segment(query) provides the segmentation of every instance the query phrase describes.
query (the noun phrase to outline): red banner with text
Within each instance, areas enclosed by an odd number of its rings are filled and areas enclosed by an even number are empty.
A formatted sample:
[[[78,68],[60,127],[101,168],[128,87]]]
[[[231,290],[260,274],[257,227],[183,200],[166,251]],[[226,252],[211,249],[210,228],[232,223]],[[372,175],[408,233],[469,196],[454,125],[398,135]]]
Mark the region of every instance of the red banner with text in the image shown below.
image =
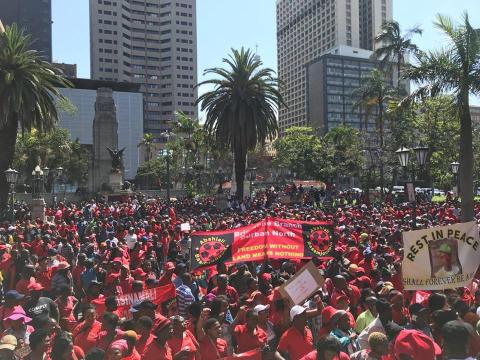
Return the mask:
[[[226,231],[196,232],[192,234],[192,249],[191,258],[192,268],[207,266],[220,262],[227,262],[234,263],[248,261],[261,261],[266,258],[273,259],[307,259],[313,257],[329,257],[334,248],[333,229],[333,224],[329,222],[309,222],[268,217],[257,223]]]

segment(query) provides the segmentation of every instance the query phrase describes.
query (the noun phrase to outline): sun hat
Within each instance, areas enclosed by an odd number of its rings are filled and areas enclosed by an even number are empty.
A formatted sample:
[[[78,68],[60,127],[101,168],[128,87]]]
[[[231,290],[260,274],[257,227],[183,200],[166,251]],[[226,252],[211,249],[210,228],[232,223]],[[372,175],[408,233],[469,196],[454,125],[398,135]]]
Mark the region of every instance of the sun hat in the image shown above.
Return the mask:
[[[3,349],[7,349],[13,351],[17,346],[17,340],[15,336],[13,335],[4,335],[0,340],[0,350]]]

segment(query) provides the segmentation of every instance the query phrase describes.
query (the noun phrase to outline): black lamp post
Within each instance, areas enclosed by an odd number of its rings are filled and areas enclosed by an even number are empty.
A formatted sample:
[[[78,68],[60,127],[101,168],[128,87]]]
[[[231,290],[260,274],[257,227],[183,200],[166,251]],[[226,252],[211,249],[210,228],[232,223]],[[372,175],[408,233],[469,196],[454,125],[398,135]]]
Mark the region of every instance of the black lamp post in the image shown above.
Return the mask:
[[[249,180],[249,187],[250,199],[252,195],[252,191],[253,183],[254,182],[256,178],[256,174],[257,168],[253,167],[251,168],[247,168],[246,171],[247,176]]]
[[[6,179],[9,186],[9,207],[11,219],[11,223],[13,224],[15,220],[14,212],[15,194],[15,185],[18,179],[18,178],[19,173],[15,169],[9,168],[3,173],[5,173]]]
[[[33,189],[32,193],[32,197],[35,199],[40,199],[41,197],[41,193],[43,192],[44,174],[42,170],[39,165],[37,165],[32,172]]]
[[[454,175],[454,178],[456,190],[457,190],[455,195],[458,196],[459,192],[458,185],[458,173],[460,165],[460,163],[458,162],[452,162],[450,165],[452,174]]]
[[[416,156],[416,162],[421,169],[425,165],[429,149],[427,146],[419,145],[413,149]],[[408,172],[408,167],[411,150],[403,146],[396,151],[400,165],[401,165],[406,173]],[[411,171],[411,183],[413,188],[414,198],[412,199],[413,211],[413,228],[416,229],[416,203],[415,180],[415,167],[412,162]]]

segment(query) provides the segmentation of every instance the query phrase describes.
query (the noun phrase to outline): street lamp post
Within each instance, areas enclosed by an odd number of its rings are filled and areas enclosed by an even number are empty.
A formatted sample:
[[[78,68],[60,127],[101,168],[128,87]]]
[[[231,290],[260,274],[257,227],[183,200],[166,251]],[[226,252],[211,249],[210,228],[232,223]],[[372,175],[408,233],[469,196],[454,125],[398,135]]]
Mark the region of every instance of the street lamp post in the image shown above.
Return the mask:
[[[247,168],[246,171],[249,181],[249,195],[251,199],[252,193],[253,182],[256,178],[256,174],[257,168],[253,167],[251,168]]]
[[[14,205],[15,201],[15,185],[18,179],[19,172],[14,169],[10,168],[9,168],[3,173],[5,173],[6,179],[9,186],[9,207],[11,219],[11,221],[12,225],[15,221]]]
[[[459,193],[458,184],[458,173],[460,165],[459,162],[452,162],[450,165],[452,173],[454,176],[455,188],[454,195],[457,197]]]
[[[170,206],[170,157],[171,151],[166,149],[162,149],[161,151],[164,156],[166,156],[167,174],[167,205]],[[161,133],[161,137],[163,137],[166,141],[166,143],[168,143],[171,137],[175,136],[175,134],[169,129],[168,129]]]
[[[398,158],[400,164],[404,170],[407,175],[408,171],[408,167],[411,150],[403,146],[396,151]],[[425,165],[429,149],[427,146],[419,145],[413,149],[416,156],[416,162],[421,169]],[[415,167],[412,162],[411,169],[411,186],[410,191],[413,187],[413,198],[408,198],[412,202],[413,210],[413,229],[416,229],[416,204],[415,177]],[[407,191],[410,185],[407,182]]]

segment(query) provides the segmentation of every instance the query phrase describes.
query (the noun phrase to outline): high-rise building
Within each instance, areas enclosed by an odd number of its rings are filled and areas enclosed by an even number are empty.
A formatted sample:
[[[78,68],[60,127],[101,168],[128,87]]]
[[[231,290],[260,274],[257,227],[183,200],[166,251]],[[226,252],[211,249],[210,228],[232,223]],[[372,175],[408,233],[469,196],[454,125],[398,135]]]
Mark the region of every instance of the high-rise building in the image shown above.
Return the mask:
[[[280,136],[284,134],[285,129],[292,126],[304,126],[308,124],[307,113],[307,82],[306,78],[307,64],[318,58],[328,50],[341,45],[357,48],[363,48],[362,43],[369,49],[373,44],[373,36],[362,33],[370,29],[374,35],[380,31],[382,22],[392,20],[392,0],[277,0],[277,37],[278,75],[283,84],[282,93],[288,108],[282,107],[279,112],[279,118]],[[359,11],[362,4],[362,13]],[[363,12],[363,6],[367,9]],[[379,16],[380,21],[376,22]]]
[[[40,52],[47,61],[52,62],[52,23],[51,0],[0,0],[0,19],[4,25],[12,25],[14,22],[32,36],[32,48]]]
[[[384,22],[393,18],[393,8],[392,0],[359,0],[359,24],[360,48],[368,50],[374,50],[376,47],[375,37],[381,30],[382,25]]]
[[[66,77],[71,78],[77,78],[77,66],[76,64],[56,63],[55,62],[53,63]]]
[[[198,115],[195,103],[197,96],[196,84],[197,80],[196,0],[179,0],[175,1],[159,0],[90,0],[90,37],[91,75],[92,79],[139,83],[144,96],[144,131],[152,134],[158,138],[160,134],[170,127],[169,123],[174,120],[176,111],[182,111],[189,116],[194,118]]]
[[[480,129],[480,106],[476,106],[472,105],[470,107],[470,112],[472,124],[472,127],[475,129]]]

